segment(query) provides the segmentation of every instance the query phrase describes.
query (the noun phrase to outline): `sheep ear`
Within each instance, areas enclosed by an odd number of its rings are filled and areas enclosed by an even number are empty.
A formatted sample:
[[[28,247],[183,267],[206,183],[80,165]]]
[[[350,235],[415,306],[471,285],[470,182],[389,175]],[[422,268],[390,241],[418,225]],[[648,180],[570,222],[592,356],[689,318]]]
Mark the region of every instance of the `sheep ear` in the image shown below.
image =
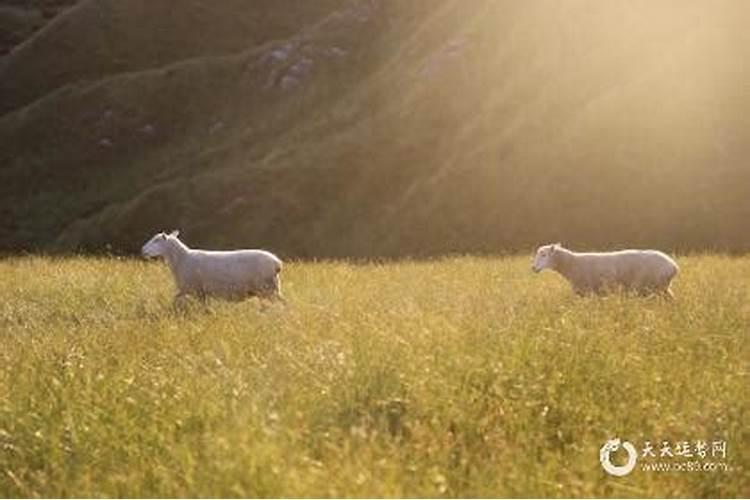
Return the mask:
[[[178,237],[180,232],[179,230],[175,229],[169,235],[169,236],[174,237]]]

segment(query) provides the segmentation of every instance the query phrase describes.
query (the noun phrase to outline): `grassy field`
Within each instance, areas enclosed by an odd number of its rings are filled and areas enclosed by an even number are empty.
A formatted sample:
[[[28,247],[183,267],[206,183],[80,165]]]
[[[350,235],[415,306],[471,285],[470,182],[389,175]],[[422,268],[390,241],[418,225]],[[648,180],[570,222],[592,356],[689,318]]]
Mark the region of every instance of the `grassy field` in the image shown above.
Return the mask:
[[[695,256],[682,258],[674,302],[624,297],[576,298],[557,274],[532,275],[528,258],[450,258],[426,262],[357,265],[338,262],[290,263],[283,272],[288,305],[261,309],[257,302],[192,304],[185,312],[171,310],[172,282],[163,264],[116,259],[23,257],[0,260],[0,496],[662,496],[750,496],[749,406],[750,258]],[[599,447],[615,435],[634,442],[726,440],[728,472],[650,472],[637,469],[622,479],[606,475],[598,462]]]

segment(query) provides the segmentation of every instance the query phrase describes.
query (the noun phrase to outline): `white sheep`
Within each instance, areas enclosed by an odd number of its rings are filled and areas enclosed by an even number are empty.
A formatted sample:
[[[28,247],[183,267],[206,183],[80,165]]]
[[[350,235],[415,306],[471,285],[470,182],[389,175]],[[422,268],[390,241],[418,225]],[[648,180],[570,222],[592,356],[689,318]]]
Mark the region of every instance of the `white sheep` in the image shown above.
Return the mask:
[[[189,248],[178,239],[179,231],[174,231],[170,234],[158,233],[142,246],[142,254],[147,257],[163,257],[170,268],[178,290],[175,301],[187,295],[193,295],[203,300],[208,296],[230,299],[241,299],[254,296],[266,299],[285,301],[281,295],[280,274],[283,262],[272,253],[262,250],[208,251]]]
[[[679,268],[674,260],[664,253],[654,250],[628,250],[609,252],[578,253],[564,248],[559,243],[538,247],[531,270],[538,273],[547,268],[555,270],[568,280],[577,294],[582,295],[594,293],[600,294],[619,289],[630,291],[643,295],[659,293],[671,298],[673,294],[670,288],[671,280],[679,273]]]

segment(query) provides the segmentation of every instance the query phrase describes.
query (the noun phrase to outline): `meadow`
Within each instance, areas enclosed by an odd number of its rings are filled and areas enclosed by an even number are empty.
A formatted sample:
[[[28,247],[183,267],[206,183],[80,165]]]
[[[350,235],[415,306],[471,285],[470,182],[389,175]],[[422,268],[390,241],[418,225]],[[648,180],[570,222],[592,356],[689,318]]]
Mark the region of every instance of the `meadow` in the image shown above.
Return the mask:
[[[291,262],[284,268],[283,285],[289,304],[262,308],[257,301],[192,303],[182,312],[172,309],[173,284],[164,264],[116,258],[14,256],[0,261],[0,497],[321,496],[626,496],[733,497],[750,495],[749,391],[750,257],[697,255],[678,258],[682,270],[674,285],[676,301],[622,296],[579,298],[553,273],[532,274],[528,256],[497,258],[462,257],[385,263]],[[640,444],[646,441],[725,440],[727,471],[659,472],[636,470],[624,477],[607,476],[599,464],[599,447],[615,436]]]

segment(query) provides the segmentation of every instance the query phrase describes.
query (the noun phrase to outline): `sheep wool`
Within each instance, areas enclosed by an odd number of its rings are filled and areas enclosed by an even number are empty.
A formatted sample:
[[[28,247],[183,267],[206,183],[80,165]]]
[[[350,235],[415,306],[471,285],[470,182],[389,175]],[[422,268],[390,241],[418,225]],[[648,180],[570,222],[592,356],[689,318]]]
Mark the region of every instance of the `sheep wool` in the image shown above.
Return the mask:
[[[673,298],[670,284],[679,271],[679,267],[673,259],[664,253],[656,250],[626,250],[611,252],[578,253],[565,248],[558,244],[552,244],[539,247],[533,261],[532,270],[538,273],[545,269],[551,269],[556,271],[568,280],[577,294],[584,295],[593,293],[598,294],[619,290],[631,291],[643,295],[658,293]]]
[[[208,296],[230,299],[241,299],[254,296],[275,300],[283,300],[281,293],[280,273],[282,268],[282,261],[272,253],[262,250],[209,251],[189,248],[178,238],[179,232],[174,230],[171,234],[159,233],[152,237],[142,248],[142,254],[147,257],[163,257],[169,266],[178,290],[176,299],[188,295],[196,296],[202,299]]]

